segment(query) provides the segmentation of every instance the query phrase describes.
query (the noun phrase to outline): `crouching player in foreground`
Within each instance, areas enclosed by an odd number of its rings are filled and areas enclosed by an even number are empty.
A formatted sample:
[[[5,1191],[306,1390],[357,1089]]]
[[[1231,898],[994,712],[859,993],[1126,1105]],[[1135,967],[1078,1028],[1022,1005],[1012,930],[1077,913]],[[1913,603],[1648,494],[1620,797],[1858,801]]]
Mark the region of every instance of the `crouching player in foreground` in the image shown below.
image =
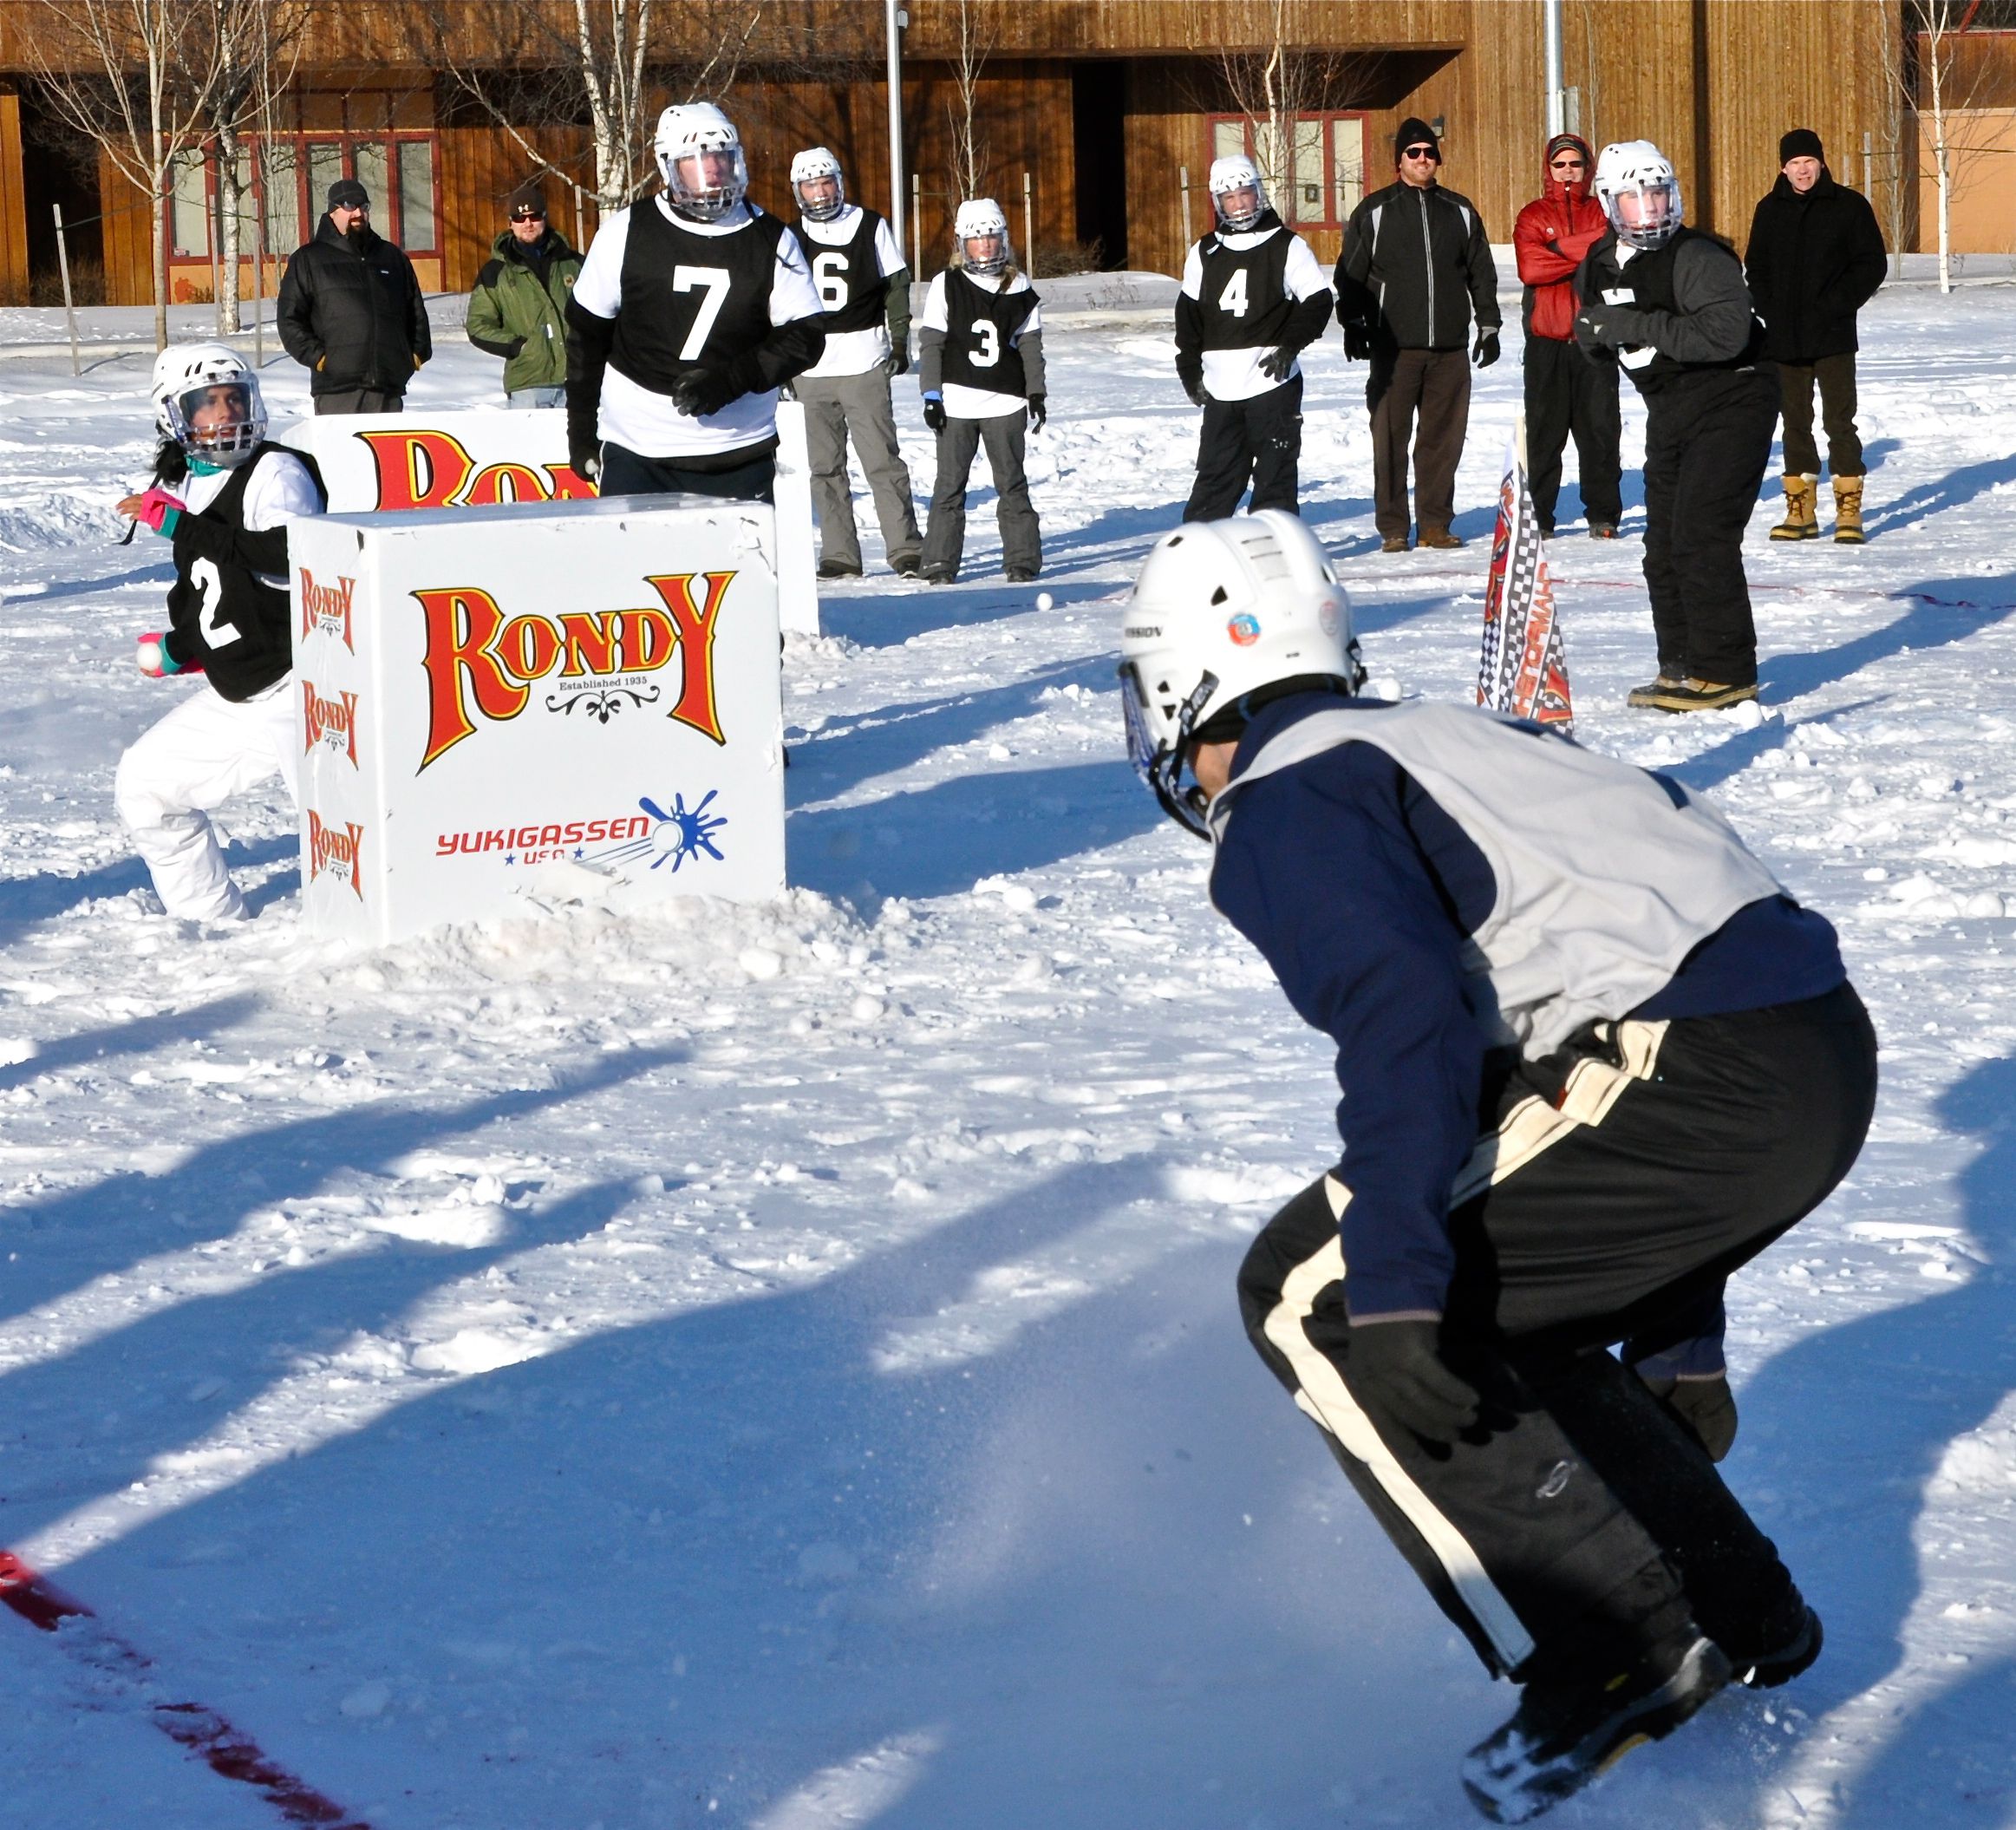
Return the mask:
[[[264,441],[267,423],[256,376],[228,346],[209,343],[166,350],[156,361],[152,394],[162,441],[153,487],[119,502],[118,510],[171,542],[177,576],[167,597],[170,629],[139,637],[139,666],[152,677],[203,673],[212,689],[187,696],[124,752],[115,778],[115,803],[169,915],[208,923],[243,918],[245,904],[225,866],[207,814],[232,795],[279,774],[293,796],[297,778],[288,585],[287,521],[323,509],[323,493],[306,465],[291,451]]]
[[[1734,1431],[1719,1357],[1723,1280],[1824,1199],[1855,1160],[1872,1114],[1876,1040],[1827,923],[1790,899],[1713,810],[1678,785],[1523,723],[1464,707],[1363,701],[1347,600],[1319,545],[1295,517],[1272,512],[1184,527],[1152,551],[1125,614],[1122,675],[1132,756],[1169,813],[1215,846],[1211,899],[1266,957],[1298,1013],[1336,1042],[1342,1159],[1262,1230],[1239,1277],[1247,1330],[1405,1557],[1491,1670],[1523,1685],[1517,1713],[1465,1761],[1465,1786],[1486,1817],[1518,1823],[1570,1794],[1632,1745],[1667,1735],[1730,1682],[1784,1683],[1818,1657],[1820,1621],[1712,1463]]]

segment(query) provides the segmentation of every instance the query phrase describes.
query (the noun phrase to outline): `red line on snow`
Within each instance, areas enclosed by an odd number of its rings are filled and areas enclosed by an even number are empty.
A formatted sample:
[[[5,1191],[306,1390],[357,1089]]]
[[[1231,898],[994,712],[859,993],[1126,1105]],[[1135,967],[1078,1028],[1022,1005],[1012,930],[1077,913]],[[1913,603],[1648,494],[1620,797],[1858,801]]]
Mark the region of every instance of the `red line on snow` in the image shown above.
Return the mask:
[[[59,1643],[100,1676],[115,1678],[145,1707],[153,1724],[176,1743],[204,1761],[219,1776],[257,1788],[287,1825],[321,1827],[321,1830],[370,1830],[369,1826],[274,1761],[220,1714],[196,1703],[160,1701],[152,1659],[105,1627],[90,1609],[28,1566],[10,1552],[0,1548],[0,1602],[37,1629],[54,1633],[75,1622]]]

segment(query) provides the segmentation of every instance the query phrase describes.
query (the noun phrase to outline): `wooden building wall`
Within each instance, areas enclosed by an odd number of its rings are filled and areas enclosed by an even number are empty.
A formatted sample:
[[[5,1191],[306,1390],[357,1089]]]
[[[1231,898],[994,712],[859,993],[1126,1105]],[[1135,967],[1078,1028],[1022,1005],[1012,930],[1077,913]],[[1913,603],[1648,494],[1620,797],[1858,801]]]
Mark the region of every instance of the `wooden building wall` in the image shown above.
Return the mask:
[[[19,95],[10,88],[0,84],[0,300],[26,302],[29,278],[27,230],[23,210],[25,192]]]

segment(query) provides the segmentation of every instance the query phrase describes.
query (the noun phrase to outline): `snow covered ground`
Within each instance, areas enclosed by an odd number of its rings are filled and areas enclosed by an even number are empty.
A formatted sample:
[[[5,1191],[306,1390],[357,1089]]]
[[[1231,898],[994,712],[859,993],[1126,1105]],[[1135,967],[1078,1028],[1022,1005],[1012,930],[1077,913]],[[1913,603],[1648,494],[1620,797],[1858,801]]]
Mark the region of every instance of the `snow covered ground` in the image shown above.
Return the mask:
[[[1051,426],[1031,443],[1054,608],[1003,582],[984,493],[964,584],[939,591],[873,577],[826,598],[827,635],[787,655],[793,895],[775,909],[690,904],[648,920],[576,909],[360,956],[303,937],[290,814],[256,797],[227,822],[259,918],[229,936],[189,934],[151,914],[109,805],[118,750],[184,689],[137,676],[131,637],[160,621],[160,548],[114,546],[109,504],[146,470],[145,357],[0,362],[0,1542],[55,1575],[154,1660],[155,1696],[203,1702],[377,1829],[1109,1830],[1464,1824],[1454,1760],[1510,1707],[1420,1593],[1239,1335],[1231,1280],[1246,1238],[1334,1149],[1328,1054],[1203,900],[1204,851],[1158,817],[1121,762],[1112,651],[1125,583],[1186,491],[1195,425],[1155,332],[1077,328],[1054,334]],[[1556,1816],[1563,1826],[2016,1826],[2016,286],[1891,287],[1863,317],[1870,546],[1769,548],[1762,503],[1750,539],[1766,707],[1680,723],[1621,709],[1651,663],[1638,539],[1553,547],[1582,739],[1711,790],[1796,892],[1834,918],[1885,1043],[1885,1090],[1870,1147],[1837,1198],[1736,1283],[1732,1339],[1745,1426],[1728,1469],[1828,1619],[1827,1658],[1789,1691],[1728,1699]],[[1374,676],[1443,700],[1470,693],[1498,456],[1518,400],[1517,350],[1478,379],[1455,554],[1377,555],[1360,383],[1332,340],[1311,361],[1304,502],[1344,565]],[[0,1613],[0,1822],[54,1830],[273,1824],[271,1807],[187,1758],[61,1640]],[[416,399],[491,400],[496,364],[456,344],[418,382]],[[267,369],[276,407],[304,408],[298,369]]]

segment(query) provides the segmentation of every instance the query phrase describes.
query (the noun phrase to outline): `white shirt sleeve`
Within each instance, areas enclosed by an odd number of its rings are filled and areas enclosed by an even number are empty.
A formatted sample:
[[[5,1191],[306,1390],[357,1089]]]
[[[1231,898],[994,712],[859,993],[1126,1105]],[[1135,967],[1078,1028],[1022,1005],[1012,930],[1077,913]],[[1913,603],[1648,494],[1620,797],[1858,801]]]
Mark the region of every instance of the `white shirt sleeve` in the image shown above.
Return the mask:
[[[878,225],[875,239],[875,246],[879,274],[884,277],[908,265],[907,257],[895,239],[892,228],[887,219],[884,219]]]
[[[1299,301],[1330,290],[1330,276],[1324,271],[1307,241],[1298,235],[1292,238],[1284,270],[1284,285],[1289,297]]]
[[[1040,331],[1042,328],[1040,302],[1032,307],[1028,317],[1020,328],[1014,341],[1019,343],[1021,337]],[[1018,274],[1014,285],[1008,289],[1010,294],[1034,290],[1026,275]]]
[[[824,305],[812,279],[808,262],[795,233],[785,227],[778,239],[776,263],[769,309],[771,324],[780,325],[824,314]]]
[[[930,280],[923,313],[917,321],[917,328],[933,330],[942,332],[949,330],[949,318],[944,271],[941,271]]]
[[[245,525],[249,532],[265,532],[300,516],[321,514],[324,505],[306,467],[297,458],[287,454],[269,452],[259,461],[248,481],[241,507]]]
[[[615,319],[623,304],[621,278],[631,212],[628,209],[617,212],[603,221],[591,241],[573,289],[573,298],[585,310],[601,317]]]
[[[1201,243],[1192,245],[1186,257],[1180,289],[1183,293],[1193,299],[1201,299],[1202,273]]]

